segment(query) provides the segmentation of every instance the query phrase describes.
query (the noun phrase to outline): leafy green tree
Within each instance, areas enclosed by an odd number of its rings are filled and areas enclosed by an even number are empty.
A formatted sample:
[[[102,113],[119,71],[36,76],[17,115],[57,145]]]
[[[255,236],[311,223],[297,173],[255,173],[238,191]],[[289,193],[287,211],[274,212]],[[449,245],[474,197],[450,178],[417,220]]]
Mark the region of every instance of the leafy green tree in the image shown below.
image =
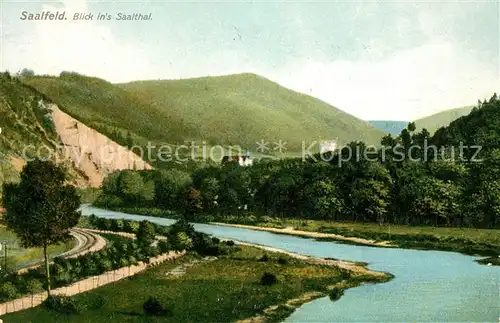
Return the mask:
[[[139,227],[137,232],[136,235],[137,240],[140,244],[144,246],[148,246],[152,244],[155,240],[156,233],[155,230],[153,223],[144,220],[139,223]]]
[[[169,237],[169,240],[173,249],[173,250],[180,251],[191,249],[193,246],[193,242],[192,238],[188,236],[189,235],[185,232],[177,232],[176,234]]]
[[[344,203],[342,197],[338,193],[335,184],[330,180],[319,180],[307,185],[302,192],[301,197],[301,205],[303,205],[303,212],[309,215],[310,218],[328,219],[337,220],[342,213],[344,208]]]
[[[200,213],[203,209],[201,194],[199,190],[193,188],[189,188],[186,193],[185,216],[190,219],[194,217],[194,215]]]
[[[49,161],[42,161],[37,159],[28,163],[24,168],[21,174],[21,179],[19,183],[6,185],[3,196],[7,211],[4,220],[8,228],[16,233],[23,247],[27,248],[34,247],[42,247],[45,261],[47,291],[50,296],[50,274],[47,250],[49,245],[58,243],[70,239],[70,229],[78,223],[81,213],[77,211],[80,205],[80,198],[75,188],[66,184],[66,174],[63,168]]]
[[[125,170],[120,173],[119,180],[119,190],[123,197],[127,203],[133,203],[139,201],[141,196],[144,191],[144,182],[142,176],[137,172],[129,170]]]
[[[219,181],[215,178],[211,177],[203,180],[200,189],[204,207],[205,210],[210,211],[216,207],[217,199],[220,193],[220,186]]]
[[[126,144],[127,148],[131,149],[134,145],[133,139],[131,134],[130,131],[128,131],[126,137]]]

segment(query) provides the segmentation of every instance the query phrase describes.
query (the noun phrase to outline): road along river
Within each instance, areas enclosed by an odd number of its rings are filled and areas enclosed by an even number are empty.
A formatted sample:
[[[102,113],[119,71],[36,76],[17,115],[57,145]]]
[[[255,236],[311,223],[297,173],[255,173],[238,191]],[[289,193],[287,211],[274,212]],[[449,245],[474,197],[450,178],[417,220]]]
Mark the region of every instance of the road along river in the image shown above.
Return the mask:
[[[387,283],[363,286],[347,290],[339,301],[333,302],[327,297],[315,300],[297,309],[285,322],[431,322],[498,322],[500,315],[500,267],[479,265],[475,261],[475,257],[450,252],[413,250],[393,248],[380,248],[319,241],[249,229],[203,224],[195,224],[195,229],[219,237],[268,246],[315,257],[329,257],[344,260],[368,262],[370,269],[392,273],[396,277]],[[83,205],[81,209],[83,215],[94,214],[101,217],[141,220],[148,220],[165,225],[173,224],[175,220],[114,212]]]

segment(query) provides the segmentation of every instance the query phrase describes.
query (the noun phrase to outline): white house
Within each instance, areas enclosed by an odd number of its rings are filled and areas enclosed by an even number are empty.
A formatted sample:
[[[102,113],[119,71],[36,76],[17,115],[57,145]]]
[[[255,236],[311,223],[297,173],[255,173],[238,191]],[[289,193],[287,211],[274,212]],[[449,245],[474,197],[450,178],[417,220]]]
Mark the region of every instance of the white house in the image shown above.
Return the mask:
[[[335,150],[337,146],[337,140],[329,140],[327,141],[321,141],[319,144],[320,153],[323,154],[327,152],[334,151],[336,151]]]

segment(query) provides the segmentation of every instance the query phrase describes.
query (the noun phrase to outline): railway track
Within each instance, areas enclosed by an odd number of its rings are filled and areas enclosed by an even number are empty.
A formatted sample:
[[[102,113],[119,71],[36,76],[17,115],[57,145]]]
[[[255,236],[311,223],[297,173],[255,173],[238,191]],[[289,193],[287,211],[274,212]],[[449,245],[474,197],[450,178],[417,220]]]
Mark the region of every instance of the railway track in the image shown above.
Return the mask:
[[[106,240],[99,235],[95,233],[80,229],[72,229],[71,234],[77,241],[76,246],[70,250],[55,257],[70,258],[75,258],[90,252],[95,252],[100,250],[106,246]],[[17,266],[15,270],[20,274],[32,269],[36,268],[43,264],[43,260],[25,264]]]

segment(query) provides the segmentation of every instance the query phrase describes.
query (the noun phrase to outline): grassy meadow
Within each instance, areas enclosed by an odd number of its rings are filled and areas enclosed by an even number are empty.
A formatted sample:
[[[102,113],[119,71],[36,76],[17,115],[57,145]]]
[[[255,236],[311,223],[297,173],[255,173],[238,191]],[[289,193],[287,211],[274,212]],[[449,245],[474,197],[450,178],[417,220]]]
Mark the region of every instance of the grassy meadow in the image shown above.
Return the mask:
[[[167,262],[128,279],[99,288],[73,297],[79,304],[92,304],[78,314],[64,315],[39,307],[3,316],[4,322],[34,322],[38,323],[51,322],[179,322],[233,322],[264,314],[268,322],[278,322],[293,312],[294,308],[311,298],[327,295],[330,287],[343,281],[342,286],[347,288],[357,285],[363,281],[386,280],[390,277],[374,278],[365,274],[354,274],[350,277],[344,270],[325,265],[313,264],[281,254],[272,253],[253,247],[234,247],[235,251],[214,261],[203,261],[193,264],[193,260],[200,260],[198,256],[188,255],[171,262]],[[170,313],[165,317],[144,317],[142,305],[151,296],[157,298]],[[276,275],[278,282],[272,285],[266,286],[260,283],[261,276],[267,272]],[[179,276],[166,274],[173,269],[191,262],[192,266],[185,266],[185,274]],[[306,295],[310,296],[287,305],[287,301]],[[264,311],[272,305],[280,305],[273,311]],[[261,260],[264,255],[269,256],[266,261]]]

